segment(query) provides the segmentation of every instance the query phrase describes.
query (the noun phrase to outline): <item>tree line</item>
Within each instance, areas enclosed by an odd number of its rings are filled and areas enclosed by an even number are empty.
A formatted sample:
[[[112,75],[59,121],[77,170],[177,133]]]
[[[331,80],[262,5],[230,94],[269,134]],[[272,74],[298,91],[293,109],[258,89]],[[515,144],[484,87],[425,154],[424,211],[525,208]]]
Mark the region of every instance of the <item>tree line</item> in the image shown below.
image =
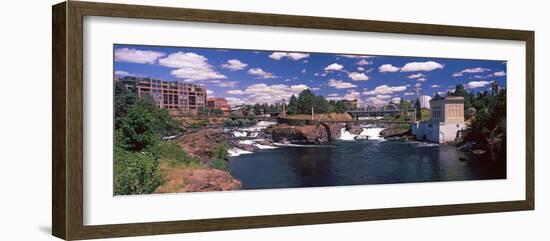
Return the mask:
[[[350,109],[342,100],[327,100],[323,95],[315,95],[309,88],[301,92],[298,96],[292,95],[287,103],[276,103],[272,104],[262,103],[264,104],[257,103],[253,105],[245,105],[241,106],[241,111],[248,113],[254,113],[255,115],[259,115],[271,113],[280,113],[285,109],[289,115],[304,114],[311,114],[312,107],[315,113],[343,113]]]

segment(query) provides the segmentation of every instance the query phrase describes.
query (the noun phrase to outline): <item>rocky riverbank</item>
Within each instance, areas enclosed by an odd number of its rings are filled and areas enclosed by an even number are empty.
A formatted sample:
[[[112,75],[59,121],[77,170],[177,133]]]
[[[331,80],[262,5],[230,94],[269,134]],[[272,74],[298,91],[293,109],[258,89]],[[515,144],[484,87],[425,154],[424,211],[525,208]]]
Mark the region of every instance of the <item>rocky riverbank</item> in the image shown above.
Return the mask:
[[[203,168],[177,168],[166,165],[160,165],[160,171],[165,179],[165,183],[156,189],[155,193],[193,192],[238,190],[241,186],[241,182],[233,177],[229,172],[217,169]]]

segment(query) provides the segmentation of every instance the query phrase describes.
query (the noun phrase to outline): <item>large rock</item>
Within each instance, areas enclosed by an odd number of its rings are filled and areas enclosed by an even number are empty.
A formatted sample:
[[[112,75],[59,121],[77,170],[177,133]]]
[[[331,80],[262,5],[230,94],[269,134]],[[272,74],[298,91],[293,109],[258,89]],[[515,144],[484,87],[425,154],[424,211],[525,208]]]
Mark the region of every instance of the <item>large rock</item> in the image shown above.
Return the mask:
[[[385,129],[380,132],[380,136],[381,136],[386,139],[395,138],[400,138],[413,135],[411,130],[410,127],[406,130],[400,129],[394,124],[389,124],[382,127],[385,128]]]
[[[177,140],[182,149],[187,153],[193,158],[202,162],[202,163],[206,163],[213,159],[215,154],[214,153],[215,148],[221,143],[226,141],[227,139],[219,129],[202,129],[196,132],[187,134],[181,137]]]
[[[327,130],[324,126],[320,125],[310,125],[296,126],[284,124],[279,125],[275,126],[271,129],[273,141],[278,142],[284,141],[286,140],[292,143],[306,143],[311,144],[328,142],[329,138]]]
[[[221,191],[236,190],[241,188],[241,182],[231,176],[232,175],[228,172],[216,169],[193,169],[161,168],[161,171],[165,177],[166,182],[155,191],[155,193],[164,193],[187,192]]]

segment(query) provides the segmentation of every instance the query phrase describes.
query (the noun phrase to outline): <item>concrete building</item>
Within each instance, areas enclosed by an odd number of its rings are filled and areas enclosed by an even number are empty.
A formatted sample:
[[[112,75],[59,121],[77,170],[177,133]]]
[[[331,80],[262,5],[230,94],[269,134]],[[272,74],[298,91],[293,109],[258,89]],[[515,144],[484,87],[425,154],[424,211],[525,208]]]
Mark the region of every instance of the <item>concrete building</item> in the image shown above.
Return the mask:
[[[417,140],[421,140],[440,143],[455,141],[459,134],[459,132],[465,129],[464,114],[464,98],[460,96],[451,96],[443,97],[437,96],[430,101],[430,120],[426,121],[422,121],[411,124],[412,133],[416,138]]]
[[[210,109],[219,109],[223,111],[225,112],[223,113],[229,113],[230,109],[230,106],[228,102],[225,98],[213,97],[215,98],[208,98],[207,101],[207,108]]]
[[[429,96],[425,95],[422,95],[418,97],[420,103],[420,107],[426,109],[430,109],[430,100],[433,99]]]
[[[163,81],[159,79],[135,77],[131,76],[126,76],[124,77],[116,78],[115,81],[121,81],[130,92],[136,93],[139,98],[149,95],[153,98],[159,108],[171,110],[194,111],[202,108],[206,108],[207,100],[207,95],[205,86],[190,83],[182,81]]]
[[[346,108],[346,109],[350,110],[354,110],[357,109],[358,105],[358,101],[357,99],[351,100],[344,99],[343,101],[342,99],[342,102]]]

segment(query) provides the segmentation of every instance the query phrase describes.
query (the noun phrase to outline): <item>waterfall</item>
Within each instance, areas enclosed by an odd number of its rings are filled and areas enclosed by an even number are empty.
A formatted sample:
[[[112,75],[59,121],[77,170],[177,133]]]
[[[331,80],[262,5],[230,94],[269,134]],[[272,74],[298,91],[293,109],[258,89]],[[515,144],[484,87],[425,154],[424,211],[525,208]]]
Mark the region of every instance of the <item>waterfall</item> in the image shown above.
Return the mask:
[[[369,127],[364,127],[359,135],[357,135],[353,134],[346,130],[346,128],[341,128],[340,132],[340,136],[336,139],[341,140],[347,141],[358,140],[383,140],[384,138],[380,136],[381,131],[385,129],[383,128],[373,127],[367,126]]]
[[[367,136],[368,140],[381,140],[384,138],[380,136],[381,131],[385,130],[382,128],[368,127],[370,128],[363,128],[363,131],[359,134],[362,136]]]
[[[348,130],[347,132],[346,128],[341,128],[340,132],[340,136],[336,139],[341,140],[349,141],[354,140],[357,135],[351,134]]]

